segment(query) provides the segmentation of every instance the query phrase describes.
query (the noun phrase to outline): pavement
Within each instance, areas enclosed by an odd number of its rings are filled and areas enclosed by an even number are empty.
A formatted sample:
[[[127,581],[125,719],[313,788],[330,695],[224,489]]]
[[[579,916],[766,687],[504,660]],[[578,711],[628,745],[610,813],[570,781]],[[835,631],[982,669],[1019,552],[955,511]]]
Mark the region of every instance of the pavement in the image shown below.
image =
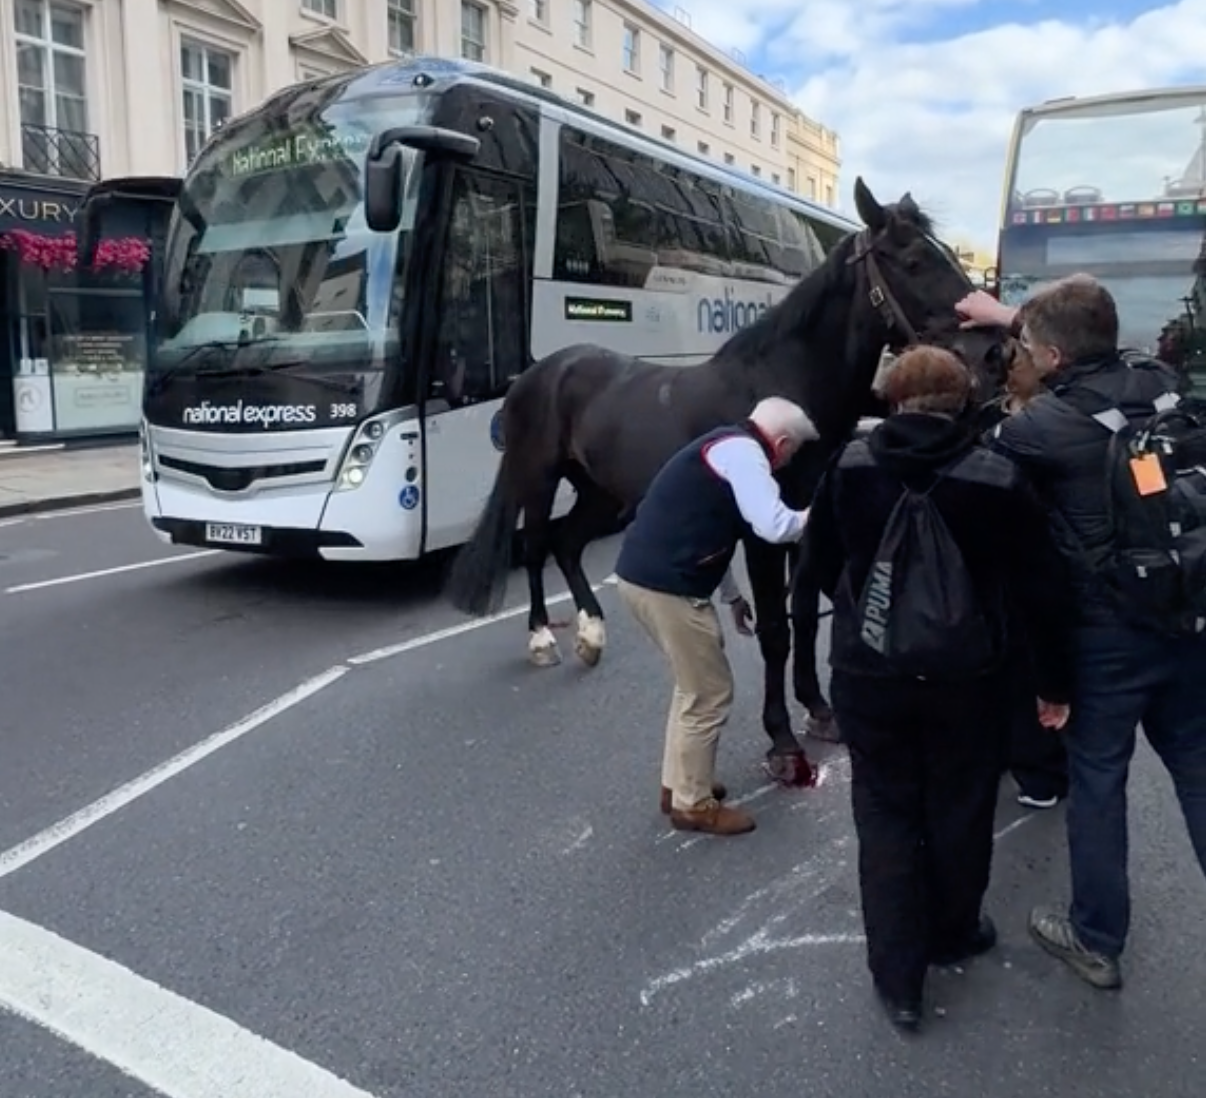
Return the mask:
[[[90,505],[134,498],[139,494],[139,453],[137,444],[118,444],[72,449],[51,447],[11,448],[0,449],[0,517]]]
[[[1121,994],[1094,992],[1033,947],[1023,929],[1030,905],[1067,896],[1061,812],[1024,813],[1003,782],[990,909],[1002,931],[1001,948],[963,968],[934,972],[928,1027],[915,1039],[896,1034],[876,1008],[864,967],[845,751],[816,744],[824,779],[815,791],[772,789],[760,771],[759,664],[753,643],[733,635],[730,651],[739,680],[736,714],[721,743],[721,774],[760,822],[754,834],[724,840],[672,832],[657,811],[657,776],[668,683],[607,582],[616,543],[594,545],[587,564],[609,616],[610,647],[594,671],[568,662],[547,671],[528,666],[522,612],[489,623],[466,622],[435,598],[446,559],[404,569],[296,565],[162,547],[146,528],[136,504],[10,517],[0,529],[0,696],[11,700],[0,736],[0,1098],[297,1098],[679,1098],[936,1098],[1198,1098],[1206,1087],[1200,990],[1206,967],[1205,883],[1193,860],[1168,779],[1143,747],[1132,774],[1134,929]]]

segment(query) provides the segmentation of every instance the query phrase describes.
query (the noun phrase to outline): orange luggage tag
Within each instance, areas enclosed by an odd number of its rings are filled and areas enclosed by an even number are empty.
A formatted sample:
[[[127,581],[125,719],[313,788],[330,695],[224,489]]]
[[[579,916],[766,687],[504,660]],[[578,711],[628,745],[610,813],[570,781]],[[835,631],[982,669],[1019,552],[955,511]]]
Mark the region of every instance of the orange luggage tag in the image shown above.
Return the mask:
[[[1167,489],[1167,484],[1160,461],[1157,455],[1149,453],[1138,457],[1131,458],[1129,462],[1134,482],[1139,495],[1148,496],[1160,493]]]

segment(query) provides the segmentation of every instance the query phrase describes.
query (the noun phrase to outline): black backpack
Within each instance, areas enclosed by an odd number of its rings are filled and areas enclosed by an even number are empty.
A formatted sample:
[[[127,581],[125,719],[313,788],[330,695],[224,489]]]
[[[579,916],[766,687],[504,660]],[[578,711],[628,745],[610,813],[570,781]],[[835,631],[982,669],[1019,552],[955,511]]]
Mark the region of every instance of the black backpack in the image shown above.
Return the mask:
[[[964,457],[938,472],[929,488],[922,493],[905,486],[887,521],[856,607],[859,639],[878,653],[898,673],[923,680],[961,680],[984,673],[997,662],[1001,640],[968,572],[963,555],[930,494],[942,478],[956,472]]]
[[[1150,412],[1126,414],[1108,397],[1087,383],[1072,386],[1058,397],[1111,433],[1103,475],[1111,534],[1108,546],[1090,552],[1081,546],[1082,558],[1110,595],[1119,611],[1131,624],[1174,636],[1194,635],[1206,631],[1206,401],[1178,394],[1170,377],[1169,390],[1150,403]],[[1162,368],[1161,364],[1124,355],[1132,368]]]

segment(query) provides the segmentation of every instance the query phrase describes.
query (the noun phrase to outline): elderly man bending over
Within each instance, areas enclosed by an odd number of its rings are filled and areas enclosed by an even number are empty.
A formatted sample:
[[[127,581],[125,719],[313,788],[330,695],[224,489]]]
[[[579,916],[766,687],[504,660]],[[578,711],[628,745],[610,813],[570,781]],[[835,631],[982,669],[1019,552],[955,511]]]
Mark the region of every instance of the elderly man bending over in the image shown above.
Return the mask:
[[[675,683],[666,729],[662,779],[662,808],[675,828],[729,836],[750,831],[757,825],[749,814],[721,804],[726,790],[713,781],[718,736],[731,711],[734,679],[725,653],[722,629],[712,599],[730,565],[739,541],[752,533],[773,544],[800,540],[808,512],[786,508],[772,472],[787,463],[803,443],[819,437],[807,413],[790,401],[773,396],[758,403],[746,421],[714,429],[683,448],[663,466],[639,505],[626,535],[616,567],[622,599],[669,662]]]

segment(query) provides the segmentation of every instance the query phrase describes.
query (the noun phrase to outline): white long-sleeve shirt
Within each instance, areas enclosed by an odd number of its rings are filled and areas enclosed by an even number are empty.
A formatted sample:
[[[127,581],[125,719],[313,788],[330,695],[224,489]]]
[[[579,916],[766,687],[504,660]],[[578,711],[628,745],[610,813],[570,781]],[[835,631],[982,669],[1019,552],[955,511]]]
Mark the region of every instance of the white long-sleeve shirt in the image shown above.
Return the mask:
[[[804,531],[808,512],[791,510],[784,503],[764,450],[754,439],[744,436],[732,436],[713,443],[702,452],[703,460],[712,471],[731,486],[739,512],[757,536],[773,544],[782,544],[799,540]]]

